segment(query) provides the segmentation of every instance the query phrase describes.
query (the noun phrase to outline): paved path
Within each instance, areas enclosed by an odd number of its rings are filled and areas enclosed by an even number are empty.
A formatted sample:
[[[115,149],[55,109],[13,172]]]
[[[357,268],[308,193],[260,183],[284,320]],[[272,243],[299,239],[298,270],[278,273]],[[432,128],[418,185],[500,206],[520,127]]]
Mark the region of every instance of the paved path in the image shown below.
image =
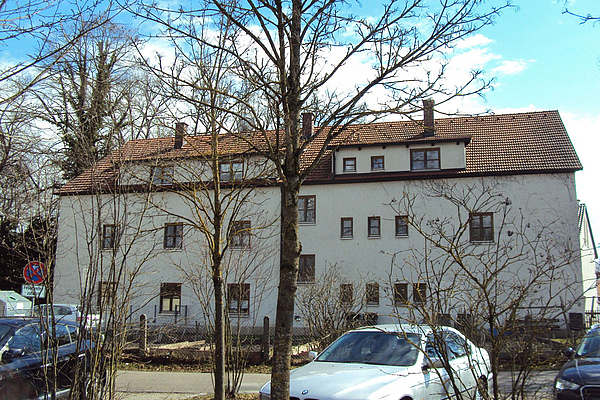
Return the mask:
[[[116,389],[118,394],[117,399],[122,400],[169,400],[184,399],[195,395],[208,394],[213,392],[211,375],[207,373],[179,372],[130,371],[118,371],[116,379]],[[260,387],[270,379],[270,375],[266,374],[245,374],[243,378],[242,384],[240,392],[247,393],[258,393]]]
[[[119,371],[116,378],[117,400],[181,400],[197,395],[213,393],[211,375],[207,373],[179,372],[120,371]],[[557,371],[542,371],[534,373],[530,383],[526,389],[528,397],[534,399],[550,399],[552,383]],[[261,386],[271,378],[269,374],[245,374],[242,382],[241,393],[257,393]],[[510,390],[511,375],[507,372],[499,373],[500,387],[503,392]]]

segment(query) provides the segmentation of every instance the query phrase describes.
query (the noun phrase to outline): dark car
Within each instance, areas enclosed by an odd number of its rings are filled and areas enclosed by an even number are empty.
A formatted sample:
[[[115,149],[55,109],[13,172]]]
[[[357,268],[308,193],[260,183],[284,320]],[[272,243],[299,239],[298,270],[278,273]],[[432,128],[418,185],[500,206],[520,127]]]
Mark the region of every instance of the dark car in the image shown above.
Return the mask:
[[[67,397],[75,381],[75,375],[86,378],[77,380],[84,389],[88,378],[87,371],[93,346],[89,336],[81,337],[77,324],[66,321],[57,322],[54,328],[50,328],[39,319],[31,318],[4,317],[0,319],[0,399],[33,399],[44,398],[47,393],[55,392],[57,398]],[[85,389],[80,390],[84,393]]]
[[[600,325],[594,325],[586,334],[575,351],[571,349],[567,349],[564,354],[571,358],[562,368],[555,379],[554,386],[554,392],[555,398],[560,400],[567,399],[600,399]]]

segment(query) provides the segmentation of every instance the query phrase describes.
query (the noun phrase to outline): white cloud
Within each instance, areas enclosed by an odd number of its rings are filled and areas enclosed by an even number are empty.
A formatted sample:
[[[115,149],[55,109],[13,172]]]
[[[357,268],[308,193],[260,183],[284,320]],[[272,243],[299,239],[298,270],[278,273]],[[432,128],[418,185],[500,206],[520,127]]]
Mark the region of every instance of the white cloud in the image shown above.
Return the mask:
[[[458,49],[471,48],[478,46],[484,46],[491,43],[492,40],[481,34],[477,34],[464,39],[454,47]]]
[[[520,73],[526,69],[530,63],[536,62],[534,60],[501,60],[500,65],[490,70],[490,74],[498,76],[499,75],[514,75]]]

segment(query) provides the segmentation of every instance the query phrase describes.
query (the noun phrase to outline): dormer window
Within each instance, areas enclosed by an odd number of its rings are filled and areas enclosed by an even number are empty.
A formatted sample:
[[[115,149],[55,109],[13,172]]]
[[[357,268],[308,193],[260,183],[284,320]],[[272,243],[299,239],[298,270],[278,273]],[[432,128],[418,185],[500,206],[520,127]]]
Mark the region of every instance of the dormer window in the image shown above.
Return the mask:
[[[440,151],[438,147],[433,149],[417,149],[411,150],[411,170],[415,171],[422,170],[435,170],[440,169]]]
[[[374,171],[379,171],[384,170],[384,156],[372,156],[371,159],[371,170]]]
[[[220,164],[220,181],[241,181],[243,178],[244,170],[244,166],[243,162],[224,162]]]
[[[174,168],[171,164],[171,166],[156,166],[151,168],[150,177],[152,184],[157,185],[169,185],[174,183],[174,179],[173,176],[174,172]]]
[[[343,172],[356,172],[356,158],[352,157],[353,158],[344,158],[343,161]]]

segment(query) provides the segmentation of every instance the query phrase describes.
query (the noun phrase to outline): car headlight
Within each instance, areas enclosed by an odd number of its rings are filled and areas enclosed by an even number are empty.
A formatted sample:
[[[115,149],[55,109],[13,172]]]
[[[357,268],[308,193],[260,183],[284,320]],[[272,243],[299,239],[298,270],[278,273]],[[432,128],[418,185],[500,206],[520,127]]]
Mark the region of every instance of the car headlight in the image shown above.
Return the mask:
[[[557,390],[576,390],[581,386],[573,382],[560,378],[558,378],[556,382],[555,387]]]

